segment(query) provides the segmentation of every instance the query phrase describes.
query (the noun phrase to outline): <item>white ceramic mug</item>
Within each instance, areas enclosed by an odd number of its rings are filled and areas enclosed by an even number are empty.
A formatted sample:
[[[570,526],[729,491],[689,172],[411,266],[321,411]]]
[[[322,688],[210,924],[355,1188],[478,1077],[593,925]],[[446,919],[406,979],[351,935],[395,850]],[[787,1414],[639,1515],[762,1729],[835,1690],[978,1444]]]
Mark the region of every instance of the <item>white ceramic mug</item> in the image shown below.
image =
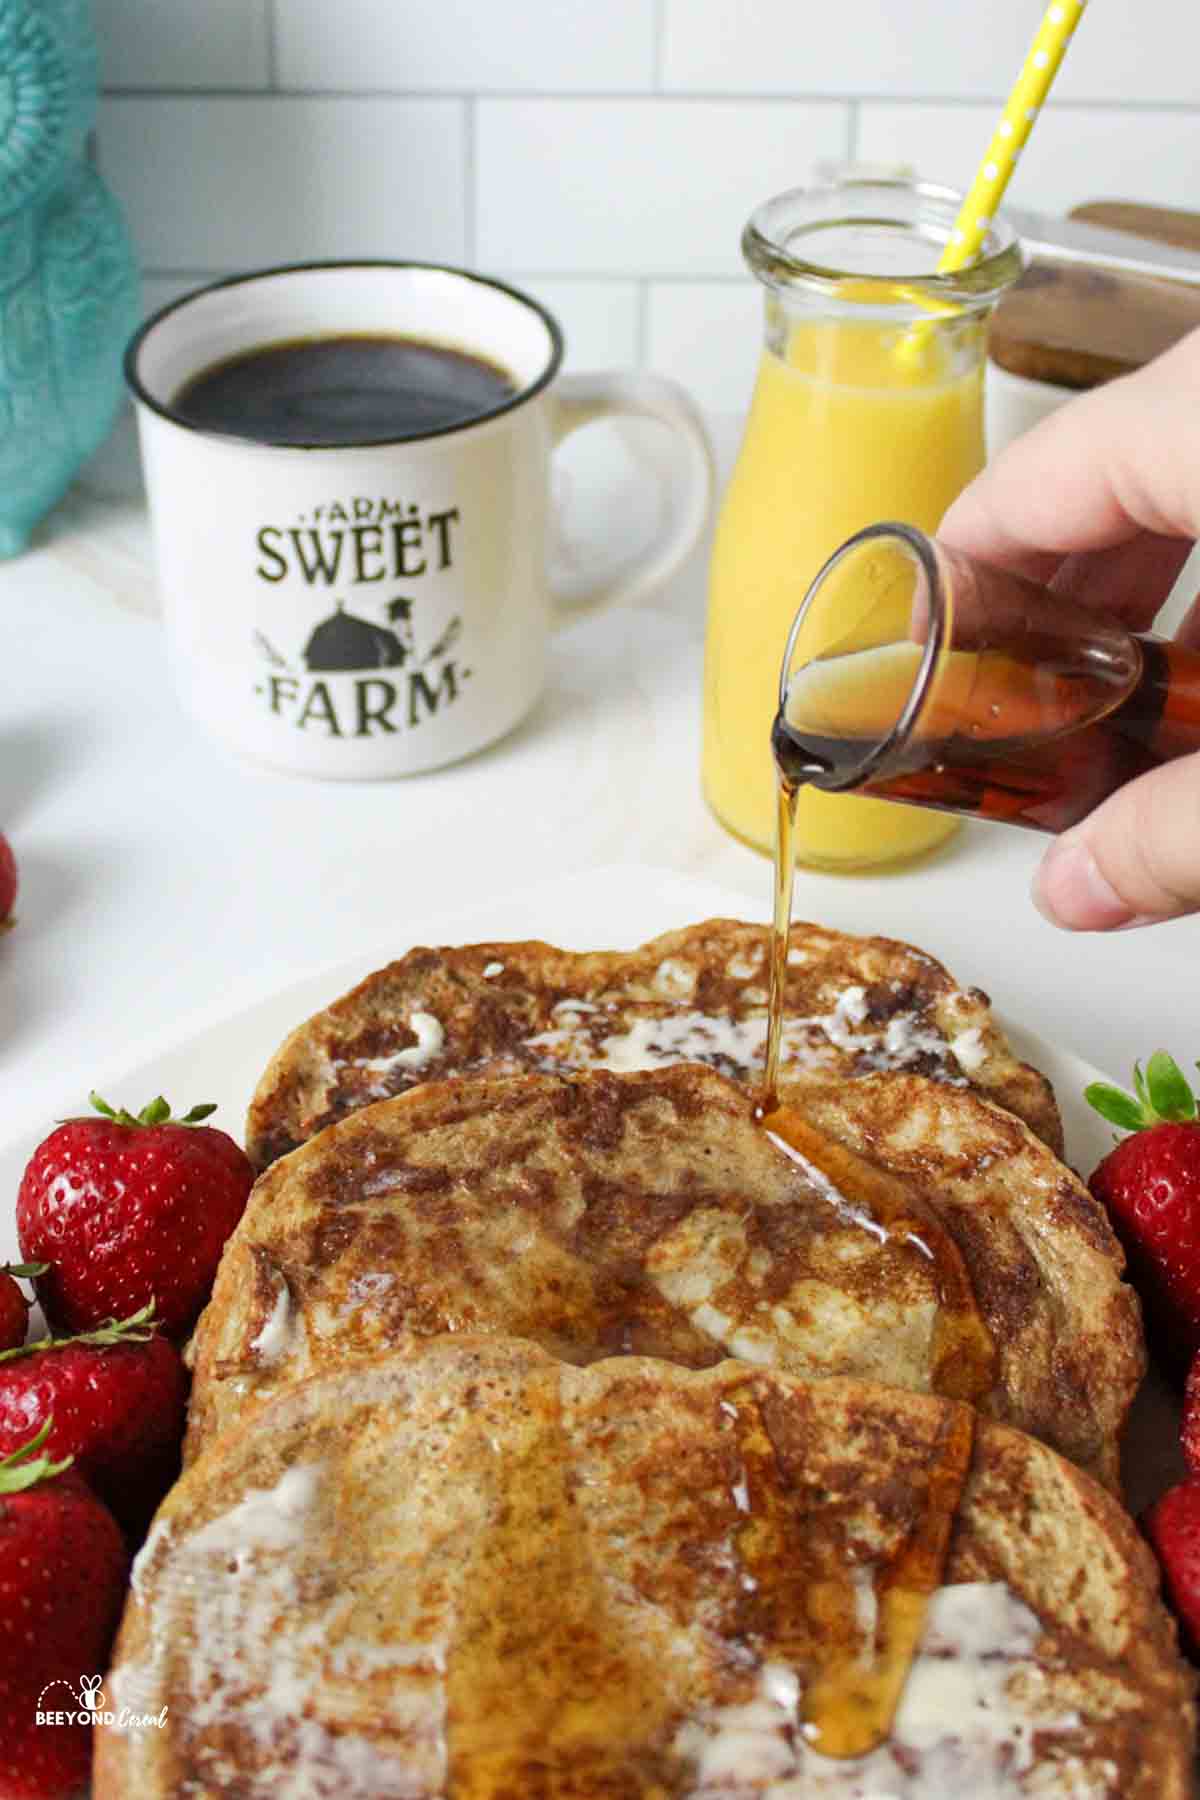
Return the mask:
[[[698,415],[682,390],[664,379],[632,372],[562,376],[562,332],[539,302],[498,281],[442,266],[400,263],[327,263],[259,273],[213,284],[168,306],[145,323],[128,348],[125,372],[135,398],[173,673],[180,696],[194,716],[229,747],[287,772],[331,778],[386,778],[428,770],[479,750],[515,726],[536,701],[544,682],[548,634],[558,619],[615,600],[633,601],[669,576],[700,538],[711,512],[712,456]],[[413,338],[485,357],[511,374],[516,393],[486,413],[426,435],[310,447],[266,443],[189,424],[173,404],[183,387],[212,365],[274,343],[348,334]],[[568,432],[603,415],[645,415],[671,427],[678,504],[648,550],[565,608],[556,604],[547,575],[550,451]]]
[[[986,368],[985,397],[986,439],[989,458],[997,454],[1012,441],[1075,397],[1075,391],[1055,384],[1014,374],[989,360]]]

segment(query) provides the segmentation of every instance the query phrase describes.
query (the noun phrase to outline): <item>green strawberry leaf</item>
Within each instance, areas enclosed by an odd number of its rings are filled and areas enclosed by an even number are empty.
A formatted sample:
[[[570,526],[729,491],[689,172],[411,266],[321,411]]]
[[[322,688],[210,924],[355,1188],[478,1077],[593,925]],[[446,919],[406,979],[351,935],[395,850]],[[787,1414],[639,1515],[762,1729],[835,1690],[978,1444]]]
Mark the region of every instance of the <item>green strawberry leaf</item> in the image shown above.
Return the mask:
[[[1190,1086],[1172,1057],[1164,1051],[1157,1051],[1150,1057],[1147,1067],[1147,1087],[1152,1108],[1160,1119],[1171,1121],[1188,1121],[1194,1119],[1197,1113],[1196,1101]]]
[[[124,1126],[155,1126],[163,1123],[188,1125],[198,1124],[217,1110],[215,1102],[193,1106],[185,1115],[177,1119],[172,1116],[170,1105],[162,1095],[155,1096],[135,1117],[124,1108],[115,1109],[94,1091],[89,1094],[89,1102],[95,1110],[114,1122]]]
[[[1133,1072],[1134,1097],[1106,1082],[1092,1083],[1084,1089],[1084,1097],[1107,1121],[1129,1132],[1152,1128],[1162,1122],[1189,1122],[1197,1119],[1197,1101],[1187,1080],[1168,1052],[1159,1050],[1151,1054],[1144,1073],[1140,1061],[1135,1062]]]
[[[147,1304],[124,1320],[107,1319],[91,1331],[64,1338],[43,1338],[0,1352],[0,1365],[46,1351],[54,1351],[68,1346],[81,1344],[98,1347],[107,1347],[118,1344],[148,1342],[155,1334],[158,1325],[154,1318],[155,1302],[152,1298]]]
[[[21,1279],[32,1279],[46,1273],[51,1265],[47,1263],[36,1262],[26,1263],[15,1263],[7,1262],[0,1265],[0,1271]]]
[[[1126,1131],[1138,1131],[1146,1122],[1146,1118],[1142,1107],[1137,1100],[1113,1085],[1101,1082],[1088,1084],[1084,1091],[1084,1098],[1104,1119]]]
[[[52,1416],[47,1418],[35,1436],[16,1450],[0,1459],[0,1495],[17,1493],[28,1490],[42,1481],[58,1474],[70,1466],[74,1459],[71,1455],[56,1463],[47,1457],[39,1457],[35,1454],[44,1444],[53,1424]]]

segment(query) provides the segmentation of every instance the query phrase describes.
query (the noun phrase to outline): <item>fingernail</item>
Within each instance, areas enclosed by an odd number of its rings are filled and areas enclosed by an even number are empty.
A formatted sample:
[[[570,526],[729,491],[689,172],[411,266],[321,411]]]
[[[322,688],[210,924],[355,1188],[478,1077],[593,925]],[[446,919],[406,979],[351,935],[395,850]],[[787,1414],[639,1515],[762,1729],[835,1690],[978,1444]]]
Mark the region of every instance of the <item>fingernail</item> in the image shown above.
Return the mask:
[[[1050,923],[1073,930],[1109,930],[1149,921],[1122,900],[1102,873],[1085,843],[1063,837],[1050,849],[1035,875],[1032,895],[1035,906]]]

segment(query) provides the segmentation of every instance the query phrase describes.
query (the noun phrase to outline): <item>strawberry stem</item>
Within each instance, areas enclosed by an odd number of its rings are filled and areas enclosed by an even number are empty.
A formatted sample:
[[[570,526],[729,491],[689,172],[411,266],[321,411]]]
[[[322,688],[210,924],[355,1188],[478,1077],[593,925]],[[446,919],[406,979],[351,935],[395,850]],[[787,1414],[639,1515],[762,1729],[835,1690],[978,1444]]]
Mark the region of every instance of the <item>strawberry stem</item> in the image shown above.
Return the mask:
[[[1151,1055],[1143,1072],[1140,1061],[1134,1063],[1132,1095],[1109,1083],[1099,1082],[1090,1084],[1083,1090],[1086,1101],[1110,1123],[1127,1132],[1134,1132],[1166,1122],[1189,1122],[1197,1118],[1197,1103],[1191,1087],[1172,1057],[1161,1049]]]
[[[71,1455],[56,1463],[48,1457],[35,1455],[44,1444],[53,1426],[53,1416],[47,1418],[35,1436],[23,1445],[0,1459],[0,1495],[25,1491],[67,1469],[75,1459]]]
[[[124,1126],[152,1126],[166,1123],[186,1125],[200,1123],[217,1110],[215,1102],[192,1106],[187,1113],[177,1118],[172,1116],[170,1106],[163,1096],[159,1095],[152,1100],[135,1116],[123,1108],[115,1109],[94,1091],[89,1093],[89,1102],[95,1110],[114,1122]]]
[[[153,1297],[147,1304],[124,1320],[108,1319],[88,1332],[65,1338],[43,1338],[0,1353],[0,1365],[41,1352],[62,1349],[69,1345],[84,1345],[104,1347],[125,1343],[140,1343],[149,1341],[159,1328],[153,1317],[155,1305]]]

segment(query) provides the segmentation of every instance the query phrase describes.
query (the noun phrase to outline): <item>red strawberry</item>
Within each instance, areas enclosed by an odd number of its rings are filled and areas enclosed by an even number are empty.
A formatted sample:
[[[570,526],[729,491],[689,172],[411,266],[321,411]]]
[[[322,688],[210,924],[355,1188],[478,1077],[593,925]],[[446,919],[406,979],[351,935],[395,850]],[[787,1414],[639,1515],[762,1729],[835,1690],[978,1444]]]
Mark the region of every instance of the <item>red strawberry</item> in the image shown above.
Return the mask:
[[[44,1272],[45,1264],[17,1264],[5,1263],[0,1266],[0,1354],[23,1344],[26,1336],[30,1303],[19,1286],[16,1277],[31,1278]]]
[[[1183,1626],[1184,1637],[1193,1651],[1200,1647],[1200,1480],[1190,1478],[1168,1490],[1142,1517],[1142,1525],[1158,1556],[1168,1597]]]
[[[109,1319],[126,1317],[154,1300],[158,1323],[171,1336],[185,1335],[208,1299],[223,1245],[241,1216],[255,1174],[247,1157],[226,1133],[198,1123],[216,1109],[198,1106],[176,1121],[161,1096],[136,1116],[112,1110],[94,1094],[89,1098],[102,1117],[71,1118],[58,1126],[36,1150],[24,1172],[17,1196],[17,1226],[23,1255],[48,1261],[50,1270],[34,1282],[38,1296],[53,1331],[86,1331]]]
[[[10,844],[4,835],[0,832],[0,931],[14,922],[11,916],[18,889],[18,880],[16,860]]]
[[[36,1428],[54,1419],[44,1445],[48,1455],[73,1459],[75,1471],[93,1487],[126,1529],[135,1536],[143,1533],[156,1507],[177,1474],[185,1418],[187,1378],[177,1347],[156,1331],[145,1310],[127,1320],[72,1339],[44,1339],[0,1357],[0,1455],[17,1447]]]
[[[1104,1205],[1126,1250],[1130,1276],[1143,1302],[1148,1330],[1167,1362],[1186,1365],[1200,1348],[1200,1123],[1192,1090],[1171,1057],[1160,1050],[1149,1059],[1145,1074],[1135,1065],[1136,1098],[1106,1083],[1091,1084],[1084,1096],[1107,1120],[1129,1132],[1094,1170],[1088,1186]]]
[[[7,1800],[66,1800],[84,1790],[91,1767],[91,1722],[38,1723],[38,1714],[84,1711],[80,1694],[96,1692],[94,1680],[105,1671],[123,1600],[128,1563],[120,1530],[106,1508],[78,1476],[37,1453],[47,1435],[46,1428],[16,1453],[0,1461],[0,1645],[0,1794]]]

